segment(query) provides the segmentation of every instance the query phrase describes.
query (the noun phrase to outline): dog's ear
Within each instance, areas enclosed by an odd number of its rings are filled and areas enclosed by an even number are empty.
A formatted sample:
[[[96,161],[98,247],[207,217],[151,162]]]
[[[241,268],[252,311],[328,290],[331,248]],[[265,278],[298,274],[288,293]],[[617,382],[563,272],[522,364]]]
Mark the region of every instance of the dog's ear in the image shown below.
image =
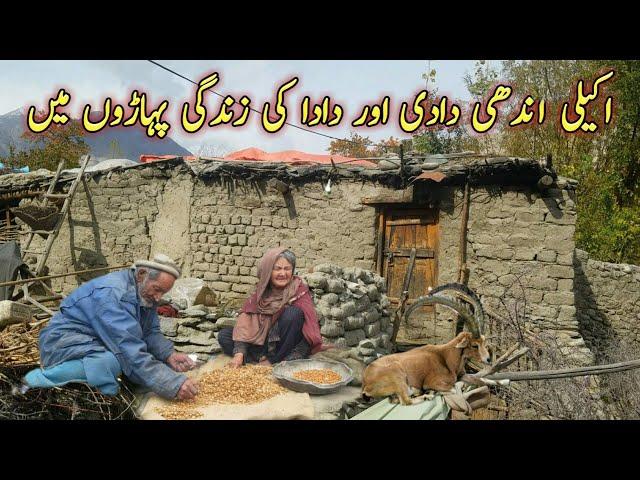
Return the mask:
[[[455,348],[463,349],[469,346],[469,336],[467,335],[462,335],[460,340],[455,346]]]

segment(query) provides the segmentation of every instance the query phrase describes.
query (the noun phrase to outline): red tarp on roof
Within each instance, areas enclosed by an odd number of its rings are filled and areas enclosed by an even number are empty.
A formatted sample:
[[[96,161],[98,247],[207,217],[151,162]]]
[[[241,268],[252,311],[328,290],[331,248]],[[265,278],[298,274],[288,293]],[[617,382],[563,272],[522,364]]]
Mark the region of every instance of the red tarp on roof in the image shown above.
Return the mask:
[[[272,153],[268,153],[260,149],[251,147],[234,152],[224,157],[224,160],[235,161],[250,161],[263,162],[284,163],[292,165],[331,165],[331,159],[336,165],[344,163],[348,166],[360,166],[370,168],[375,168],[376,164],[372,162],[338,155],[325,155],[313,154],[292,150]],[[140,156],[140,163],[148,163],[161,160],[176,158],[176,155],[156,155],[144,154]],[[192,161],[197,158],[194,156],[183,156],[182,158],[187,161]]]
[[[371,168],[375,168],[376,164],[372,162],[364,160],[357,160],[353,158],[336,155],[325,155],[311,154],[293,150],[272,153],[268,153],[257,148],[248,148],[231,153],[223,158],[227,160],[245,161],[274,162],[285,163],[293,165],[311,165],[316,164],[331,165],[332,158],[336,165],[342,163],[348,162],[347,165],[361,166]]]
[[[163,155],[141,154],[140,157],[140,163],[148,163],[160,160],[164,160],[168,159],[177,158],[177,155]],[[197,158],[194,156],[183,156],[182,158],[187,161],[193,161]]]

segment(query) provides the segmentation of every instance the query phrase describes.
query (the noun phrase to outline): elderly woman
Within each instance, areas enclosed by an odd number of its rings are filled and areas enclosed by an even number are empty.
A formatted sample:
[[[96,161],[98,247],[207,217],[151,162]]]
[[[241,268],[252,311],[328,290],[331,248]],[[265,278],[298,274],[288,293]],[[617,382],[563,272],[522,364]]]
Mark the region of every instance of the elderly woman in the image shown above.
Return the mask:
[[[285,248],[279,247],[268,250],[260,261],[258,268],[258,283],[255,291],[243,305],[235,327],[219,331],[217,339],[225,354],[233,356],[231,366],[238,367],[245,363],[258,363],[268,365],[282,361],[303,358],[326,348],[322,343],[319,325],[312,298],[308,287],[301,278],[293,274],[297,257]]]

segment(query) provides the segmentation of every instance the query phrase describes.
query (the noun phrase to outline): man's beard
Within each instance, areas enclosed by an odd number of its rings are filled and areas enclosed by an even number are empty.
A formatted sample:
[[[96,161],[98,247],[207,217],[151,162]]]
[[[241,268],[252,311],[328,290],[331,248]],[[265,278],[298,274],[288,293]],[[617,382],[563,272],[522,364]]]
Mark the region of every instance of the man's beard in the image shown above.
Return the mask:
[[[138,294],[140,300],[141,306],[145,307],[146,308],[156,308],[159,306],[159,302],[154,302],[156,301],[146,299],[143,295],[143,291],[145,286],[146,286],[146,279],[137,286]]]

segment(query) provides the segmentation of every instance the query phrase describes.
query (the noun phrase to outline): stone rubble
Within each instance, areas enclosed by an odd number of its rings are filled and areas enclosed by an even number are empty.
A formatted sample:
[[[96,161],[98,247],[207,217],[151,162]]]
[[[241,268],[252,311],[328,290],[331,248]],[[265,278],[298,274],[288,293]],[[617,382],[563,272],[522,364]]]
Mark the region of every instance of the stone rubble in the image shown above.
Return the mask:
[[[350,350],[353,356],[367,364],[381,356],[390,353],[391,344],[390,340],[393,328],[391,323],[388,298],[384,295],[386,291],[385,280],[373,272],[357,267],[344,268],[330,263],[323,263],[313,267],[313,272],[300,275],[308,284],[313,295],[324,343],[330,344]]]

